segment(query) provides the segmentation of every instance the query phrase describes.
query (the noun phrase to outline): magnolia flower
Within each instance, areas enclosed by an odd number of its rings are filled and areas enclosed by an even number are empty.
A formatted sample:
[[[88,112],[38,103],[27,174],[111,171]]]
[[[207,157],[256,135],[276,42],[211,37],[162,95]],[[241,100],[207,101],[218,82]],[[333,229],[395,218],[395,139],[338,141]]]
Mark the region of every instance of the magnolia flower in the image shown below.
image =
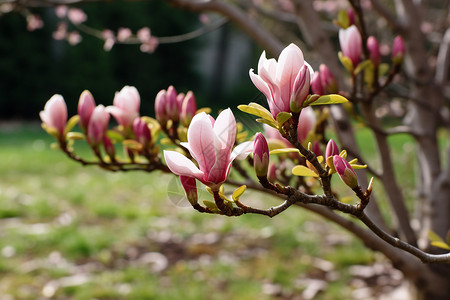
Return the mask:
[[[180,181],[182,185],[188,199],[191,204],[194,205],[198,202],[198,197],[196,185],[196,181],[194,177],[182,176],[180,176]]]
[[[405,46],[403,40],[401,36],[396,36],[393,42],[392,51],[392,56],[394,63],[399,64],[402,62],[404,54],[405,54]]]
[[[353,189],[357,187],[358,185],[358,181],[357,176],[355,172],[351,166],[345,159],[338,155],[334,155],[333,157],[333,161],[334,167],[337,173],[343,182],[351,188]]]
[[[343,55],[349,58],[352,62],[354,67],[358,66],[362,52],[362,41],[361,36],[359,31],[355,25],[352,25],[346,29],[339,29],[339,40],[341,48]]]
[[[301,107],[309,92],[310,86],[310,80],[313,75],[313,71],[310,65],[304,61],[303,52],[295,45],[290,43],[281,53],[279,57],[278,62],[274,59],[267,59],[264,51],[259,59],[258,68],[258,74],[254,74],[253,69],[250,69],[249,74],[252,81],[259,90],[266,96],[271,113],[276,118],[279,112],[291,112],[291,102],[296,109]]]
[[[136,118],[133,123],[133,131],[138,142],[145,146],[148,146],[151,142],[151,132],[149,127],[147,123],[141,118]]]
[[[63,135],[67,121],[67,107],[63,97],[60,95],[56,94],[50,98],[44,106],[44,110],[39,113],[40,117],[45,126],[49,128],[57,131],[58,135]]]
[[[314,111],[311,107],[307,107],[303,109],[302,108],[299,118],[297,130],[297,137],[300,142],[303,142],[307,137],[310,132],[314,129],[317,122],[316,117]]]
[[[103,105],[98,105],[93,111],[90,118],[87,131],[87,138],[89,143],[93,146],[97,146],[103,143],[105,134],[107,129],[110,117],[106,109]]]
[[[339,155],[339,150],[337,145],[332,138],[331,138],[327,144],[326,149],[326,153],[325,158],[331,157],[335,155]]]
[[[253,156],[254,168],[255,172],[258,177],[266,177],[268,173],[269,161],[269,150],[267,142],[265,138],[261,133],[257,133],[255,137],[253,149]]]
[[[319,68],[320,72],[320,80],[323,87],[326,92],[331,93],[337,93],[338,91],[338,87],[337,82],[335,78],[330,70],[325,64],[321,64]]]
[[[180,119],[183,125],[187,127],[189,125],[197,110],[196,100],[194,95],[192,91],[189,91],[183,99],[181,107],[180,115]]]
[[[120,92],[116,92],[113,102],[113,106],[108,106],[107,111],[113,115],[119,124],[125,127],[131,125],[135,118],[139,116],[140,100],[140,96],[136,88],[131,86],[124,86]]]
[[[84,90],[80,96],[78,106],[78,114],[80,118],[80,127],[84,130],[86,130],[88,126],[92,113],[94,110],[96,106],[95,101],[91,93],[87,90]]]
[[[379,65],[381,61],[381,56],[380,51],[379,44],[377,40],[374,36],[370,36],[367,40],[367,48],[369,52],[370,56],[370,59],[374,65]]]
[[[68,18],[73,24],[78,25],[85,22],[87,20],[87,16],[84,12],[83,10],[76,8],[70,8],[67,13],[67,16]]]
[[[220,186],[226,179],[230,171],[231,165],[234,159],[246,157],[252,149],[252,142],[246,142],[239,145],[232,151],[236,135],[236,122],[232,111],[228,108],[220,113],[216,120],[209,115],[203,112],[194,116],[188,129],[187,136],[188,142],[181,144],[188,149],[192,157],[197,161],[198,167],[189,159],[185,156],[175,151],[164,151],[164,155],[167,165],[172,172],[177,175],[191,177],[197,179],[214,190],[218,190]]]
[[[322,80],[319,72],[317,71],[315,71],[311,81],[311,89],[314,94],[321,95],[325,95],[325,90],[322,84]]]

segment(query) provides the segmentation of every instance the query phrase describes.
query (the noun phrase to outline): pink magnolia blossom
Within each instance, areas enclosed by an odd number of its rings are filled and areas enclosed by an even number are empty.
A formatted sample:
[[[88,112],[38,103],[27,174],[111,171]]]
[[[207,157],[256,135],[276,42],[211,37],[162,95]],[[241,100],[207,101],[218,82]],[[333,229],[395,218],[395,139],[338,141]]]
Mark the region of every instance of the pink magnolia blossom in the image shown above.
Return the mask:
[[[394,38],[392,49],[392,56],[394,63],[401,63],[402,60],[405,53],[405,46],[403,40],[401,36],[398,36]]]
[[[82,129],[86,130],[93,111],[95,110],[96,104],[94,99],[91,93],[87,90],[84,90],[80,96],[78,106],[78,114],[80,118],[80,125]]]
[[[194,177],[182,176],[180,176],[180,181],[185,191],[187,197],[189,201],[192,205],[196,204],[198,201],[198,196],[196,184],[196,181]]]
[[[64,5],[58,5],[55,9],[55,13],[57,17],[62,19],[63,18],[67,15],[68,7]]]
[[[67,13],[67,16],[68,18],[73,24],[78,25],[86,21],[87,20],[87,16],[84,12],[83,10],[76,8],[70,8]]]
[[[374,65],[379,65],[381,61],[381,57],[379,44],[377,40],[374,36],[370,36],[367,40],[367,47],[370,55],[370,59]]]
[[[352,62],[354,67],[356,67],[360,61],[361,56],[362,52],[362,39],[360,33],[358,29],[355,25],[352,25],[346,29],[339,29],[339,40],[341,48],[343,55],[349,58]]]
[[[297,130],[297,137],[300,142],[303,142],[307,137],[310,132],[314,129],[317,122],[316,117],[314,111],[311,107],[307,107],[303,109],[302,110],[299,117],[299,118]]]
[[[139,93],[135,87],[131,86],[124,86],[120,92],[116,92],[113,102],[113,106],[108,106],[107,111],[113,115],[119,124],[125,127],[130,126],[136,117],[137,118],[139,115],[140,101],[140,97]]]
[[[339,150],[337,145],[332,138],[331,138],[327,144],[326,149],[326,153],[325,158],[327,158],[335,155],[339,155]]]
[[[321,64],[319,68],[320,72],[320,80],[325,92],[330,93],[337,93],[338,91],[338,85],[336,80],[329,68],[324,64]]]
[[[118,29],[117,38],[118,41],[121,42],[125,42],[126,40],[132,36],[132,31],[128,28],[124,28],[122,27]]]
[[[264,51],[259,59],[258,68],[258,74],[254,74],[253,69],[250,69],[249,74],[252,81],[259,90],[266,96],[271,113],[275,117],[281,112],[291,112],[291,102],[295,103],[296,107],[301,107],[301,105],[306,98],[310,87],[310,78],[312,78],[313,72],[312,68],[304,60],[302,51],[295,44],[289,44],[281,53],[279,57],[278,62],[274,59],[267,59]]]
[[[108,30],[104,30],[101,35],[105,42],[104,45],[104,50],[106,51],[110,51],[114,45],[115,43],[115,36],[112,30],[106,29]]]
[[[159,44],[159,41],[157,37],[151,36],[149,40],[141,44],[140,49],[141,52],[148,53],[153,53],[156,49]]]
[[[180,118],[181,121],[184,126],[188,126],[195,115],[197,110],[196,100],[194,95],[192,91],[188,91],[188,92],[184,98],[181,105]]]
[[[218,190],[221,185],[226,179],[230,171],[231,165],[234,159],[246,157],[252,149],[252,142],[246,142],[239,145],[232,150],[235,141],[236,133],[236,122],[232,111],[228,108],[221,112],[215,121],[210,115],[203,112],[194,117],[188,129],[187,138],[189,142],[181,144],[188,149],[191,155],[198,162],[198,167],[189,159],[180,153],[175,151],[164,151],[164,155],[168,168],[175,174],[181,176],[193,177],[200,181],[214,190]]]
[[[42,28],[44,24],[40,16],[35,14],[30,14],[26,17],[27,25],[27,29],[30,31],[34,31],[34,30]]]
[[[351,188],[353,189],[357,187],[358,185],[358,181],[357,176],[355,172],[351,166],[345,159],[338,155],[334,155],[333,157],[333,161],[334,167],[337,173],[343,182]]]
[[[65,22],[59,22],[57,26],[57,30],[52,33],[53,38],[57,40],[62,40],[66,38],[67,34],[67,23]]]
[[[325,95],[325,91],[323,86],[322,83],[321,77],[319,71],[315,71],[315,72],[312,78],[311,85],[311,89],[314,94],[321,95]]]
[[[133,131],[135,135],[137,141],[146,147],[148,146],[151,141],[151,134],[150,129],[147,123],[141,118],[136,118],[133,123]]]
[[[103,143],[105,134],[107,129],[110,117],[106,109],[103,105],[98,105],[93,111],[89,121],[87,132],[87,138],[89,143],[93,146],[97,146]]]
[[[67,36],[67,41],[68,41],[70,45],[74,46],[78,44],[82,41],[82,37],[79,33],[78,31],[71,31]]]
[[[61,95],[55,94],[48,100],[44,107],[44,110],[39,113],[40,117],[43,123],[48,127],[56,130],[59,135],[63,135],[67,121],[68,114],[67,111],[67,107],[63,97]]]
[[[149,41],[151,37],[151,33],[150,28],[146,27],[143,27],[137,31],[136,35],[138,39],[141,43],[144,43]]]
[[[268,173],[269,163],[269,151],[268,144],[265,138],[261,133],[257,133],[254,140],[253,152],[253,156],[254,168],[255,172],[258,177],[266,177]]]

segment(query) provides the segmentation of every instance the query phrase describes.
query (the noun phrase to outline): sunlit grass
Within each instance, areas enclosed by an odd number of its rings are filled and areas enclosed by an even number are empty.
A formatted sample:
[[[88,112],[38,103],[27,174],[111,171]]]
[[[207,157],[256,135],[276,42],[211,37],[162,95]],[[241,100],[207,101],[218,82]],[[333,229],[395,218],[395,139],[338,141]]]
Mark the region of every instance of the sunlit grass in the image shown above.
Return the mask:
[[[45,296],[60,299],[263,299],[288,298],[302,293],[306,287],[300,283],[305,278],[325,279],[330,284],[316,299],[346,299],[349,294],[347,267],[356,264],[371,264],[375,259],[375,255],[347,233],[305,210],[293,208],[273,219],[253,215],[231,218],[199,214],[181,202],[176,178],[167,174],[138,172],[130,173],[109,173],[95,167],[83,167],[67,159],[62,153],[50,149],[51,138],[37,127],[22,127],[9,131],[0,132],[0,293],[19,299],[34,299]],[[278,202],[256,193],[246,193],[243,200],[267,207]],[[331,269],[338,274],[332,281],[326,278],[330,272],[317,266],[317,259],[332,262]],[[398,141],[401,152],[408,140]],[[402,161],[407,173],[411,164]],[[370,145],[370,136],[361,136]],[[203,193],[200,199],[207,199],[208,193]],[[374,158],[368,149],[368,157]]]

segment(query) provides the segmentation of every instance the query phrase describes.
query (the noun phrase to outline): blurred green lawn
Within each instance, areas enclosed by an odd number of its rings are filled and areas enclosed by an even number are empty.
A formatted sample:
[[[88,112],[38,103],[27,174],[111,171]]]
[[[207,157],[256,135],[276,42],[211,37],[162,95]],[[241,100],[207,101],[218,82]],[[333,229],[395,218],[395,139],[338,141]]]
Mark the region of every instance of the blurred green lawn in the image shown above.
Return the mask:
[[[178,185],[175,177],[159,173],[109,173],[95,167],[83,167],[65,158],[63,154],[50,148],[51,139],[37,126],[26,125],[0,130],[0,294],[7,299],[263,299],[292,299],[306,290],[313,279],[326,282],[324,290],[313,299],[349,299],[353,288],[350,282],[349,266],[356,264],[370,264],[381,259],[344,231],[305,210],[293,208],[273,219],[250,215],[237,218],[199,214],[178,200],[183,198],[174,187]],[[278,202],[256,193],[246,193],[247,198],[263,208]],[[369,135],[361,141],[368,153],[372,146]],[[402,153],[406,140],[400,140],[398,147]],[[401,162],[411,168],[410,160]]]

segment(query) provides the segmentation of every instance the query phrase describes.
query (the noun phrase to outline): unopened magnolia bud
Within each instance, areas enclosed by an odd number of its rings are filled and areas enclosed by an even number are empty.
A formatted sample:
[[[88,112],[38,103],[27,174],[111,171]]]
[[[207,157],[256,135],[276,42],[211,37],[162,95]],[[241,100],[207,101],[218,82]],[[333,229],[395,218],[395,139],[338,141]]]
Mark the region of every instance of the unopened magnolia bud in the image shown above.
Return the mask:
[[[293,90],[294,92],[290,100],[291,104],[291,108],[292,106],[292,101],[294,105],[294,107],[298,108],[299,111],[303,104],[303,103],[308,95],[310,90],[310,79],[311,81],[309,68],[305,65],[301,68],[301,69],[299,73],[298,73],[294,82]]]
[[[355,17],[354,10],[351,8],[349,8],[346,10],[349,21],[349,24],[350,26],[355,24]]]
[[[103,140],[103,144],[105,151],[107,154],[111,159],[111,160],[115,160],[115,148],[111,141],[106,134],[105,136],[104,134]]]
[[[321,156],[322,154],[320,147],[320,145],[318,141],[314,141],[312,147],[312,153],[313,151],[316,156]]]
[[[257,133],[255,137],[253,151],[253,159],[255,172],[258,177],[266,177],[268,172],[269,160],[269,150],[267,142],[265,138],[261,133]]]
[[[353,189],[357,187],[358,185],[358,181],[357,176],[355,172],[349,163],[343,158],[338,155],[334,155],[333,158],[333,163],[336,171],[339,176],[343,182],[351,188]]]
[[[341,48],[343,55],[349,58],[352,62],[354,68],[359,64],[362,52],[362,40],[361,35],[358,29],[354,24],[346,29],[339,29],[339,40]]]
[[[179,107],[177,99],[177,93],[174,87],[173,86],[169,86],[166,93],[166,110],[168,118],[174,122],[178,122],[179,120]]]
[[[78,114],[80,118],[80,127],[84,130],[86,131],[91,116],[96,106],[94,99],[91,93],[87,90],[84,90],[80,96],[78,106]]]
[[[325,92],[333,94],[338,92],[338,87],[337,82],[335,78],[328,67],[326,65],[322,64],[321,64],[319,68],[320,72],[320,78],[321,84]]]
[[[300,142],[303,142],[307,137],[310,132],[314,130],[317,120],[316,121],[316,116],[313,109],[311,107],[307,107],[303,109],[302,108],[299,118],[297,130],[297,137]]]
[[[381,57],[380,53],[379,46],[377,39],[373,36],[370,36],[367,40],[367,48],[369,52],[370,56],[370,59],[374,65],[378,66],[379,65],[381,61]]]
[[[324,86],[323,88],[322,82],[320,77],[320,73],[317,71],[315,71],[314,75],[311,82],[311,89],[313,94],[322,95],[326,94],[325,93]]]
[[[401,36],[397,36],[394,40],[393,42],[392,53],[392,59],[395,65],[396,64],[400,64],[402,63],[405,52],[405,46],[403,40]]]
[[[267,177],[270,182],[275,182],[277,179],[277,167],[275,163],[270,161],[268,169],[268,173]]]
[[[327,158],[331,156],[338,155],[339,155],[339,150],[337,145],[334,141],[333,139],[330,139],[327,145],[326,150],[325,158]]]
[[[195,178],[186,176],[180,176],[180,181],[185,191],[186,195],[188,199],[192,206],[198,202],[198,196],[197,191],[196,182]]]
[[[93,147],[97,146],[103,142],[103,139],[106,132],[110,117],[110,116],[103,105],[98,105],[92,113],[88,126],[87,133],[87,137],[88,141]]]
[[[160,124],[164,127],[168,120],[169,119],[167,114],[166,107],[166,90],[162,90],[156,95],[155,102],[155,114],[156,118]]]
[[[196,100],[192,91],[189,91],[184,98],[182,104],[181,108],[180,117],[182,124],[186,127],[188,127],[197,110]]]
[[[39,113],[40,117],[42,121],[47,128],[56,132],[55,135],[63,136],[67,121],[67,107],[63,97],[56,94],[49,99],[45,105],[44,110]]]
[[[147,123],[141,118],[136,118],[133,123],[133,131],[135,135],[137,141],[146,147],[151,141],[151,133]]]

